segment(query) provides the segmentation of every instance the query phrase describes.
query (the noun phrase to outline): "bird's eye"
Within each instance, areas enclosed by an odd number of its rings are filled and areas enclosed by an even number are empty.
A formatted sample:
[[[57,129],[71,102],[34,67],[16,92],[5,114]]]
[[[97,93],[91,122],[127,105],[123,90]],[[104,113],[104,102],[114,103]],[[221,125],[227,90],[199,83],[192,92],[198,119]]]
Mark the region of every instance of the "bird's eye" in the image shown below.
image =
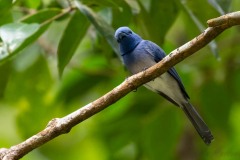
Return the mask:
[[[132,34],[132,30],[131,32],[129,29],[128,34]]]

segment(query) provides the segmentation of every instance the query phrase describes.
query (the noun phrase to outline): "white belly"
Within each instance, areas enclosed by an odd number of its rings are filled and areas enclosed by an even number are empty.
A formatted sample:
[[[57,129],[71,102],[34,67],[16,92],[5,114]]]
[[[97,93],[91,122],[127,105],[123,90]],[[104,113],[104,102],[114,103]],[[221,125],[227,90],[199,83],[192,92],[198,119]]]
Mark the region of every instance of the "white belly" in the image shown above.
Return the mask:
[[[182,94],[179,86],[177,82],[172,76],[167,73],[164,73],[164,74],[159,77],[158,77],[152,81],[149,82],[144,85],[147,88],[155,92],[159,92],[163,93],[174,101],[181,106],[181,103],[185,101],[185,99]]]

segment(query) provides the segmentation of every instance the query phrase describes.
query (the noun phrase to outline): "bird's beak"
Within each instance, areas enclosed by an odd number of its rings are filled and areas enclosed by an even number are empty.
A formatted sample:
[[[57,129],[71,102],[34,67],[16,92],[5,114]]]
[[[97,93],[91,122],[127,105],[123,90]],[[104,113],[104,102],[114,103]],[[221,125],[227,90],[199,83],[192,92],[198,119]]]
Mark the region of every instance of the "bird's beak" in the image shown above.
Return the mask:
[[[117,36],[117,41],[120,42],[123,38],[127,36],[126,33],[122,32],[120,32]]]

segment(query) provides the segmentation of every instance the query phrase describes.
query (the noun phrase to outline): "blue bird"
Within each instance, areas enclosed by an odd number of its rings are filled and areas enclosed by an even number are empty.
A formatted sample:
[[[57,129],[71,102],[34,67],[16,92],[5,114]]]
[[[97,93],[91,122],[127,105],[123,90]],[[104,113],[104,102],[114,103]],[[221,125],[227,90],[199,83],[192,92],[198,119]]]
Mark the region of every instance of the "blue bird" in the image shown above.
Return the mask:
[[[214,138],[209,129],[203,120],[194,107],[190,104],[188,95],[184,87],[178,74],[174,68],[170,68],[167,72],[156,78],[154,80],[144,84],[145,87],[159,94],[174,104],[182,109],[193,125],[198,133],[206,144],[210,144]],[[143,40],[140,36],[133,32],[130,28],[126,27],[119,27],[115,33],[115,37],[119,45],[121,54],[124,64],[131,74],[135,74],[144,70],[154,65],[160,61],[165,57],[165,53],[159,46],[152,42],[147,40]]]

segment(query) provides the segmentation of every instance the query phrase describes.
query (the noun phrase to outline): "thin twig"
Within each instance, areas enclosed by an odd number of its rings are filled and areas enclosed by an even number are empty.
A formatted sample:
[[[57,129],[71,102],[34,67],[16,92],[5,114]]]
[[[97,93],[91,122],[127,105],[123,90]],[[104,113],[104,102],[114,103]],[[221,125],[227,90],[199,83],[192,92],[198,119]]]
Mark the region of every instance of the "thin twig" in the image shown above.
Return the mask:
[[[58,19],[59,18],[60,18],[69,13],[75,9],[77,8],[71,6],[70,7],[63,9],[62,12],[55,16],[47,20],[42,23],[41,22],[41,26],[43,26],[52,22],[53,21]]]
[[[74,126],[94,115],[117,101],[141,85],[152,80],[165,72],[170,68],[191,55],[202,48],[206,45],[217,36],[226,29],[231,27],[235,25],[240,25],[240,18],[239,11],[231,14],[237,14],[233,21],[230,16],[225,16],[217,18],[220,22],[222,18],[231,23],[225,23],[222,25],[218,25],[215,27],[208,27],[205,31],[195,38],[182,46],[173,51],[161,61],[155,65],[144,71],[134,75],[130,77],[123,82],[118,86],[111,91],[104,95],[98,99],[90,103],[76,111],[62,118],[56,118],[50,121],[46,128],[37,134],[31,137],[25,141],[12,147],[8,149],[4,148],[0,149],[0,160],[14,160],[18,159],[22,157],[31,151],[62,134],[68,133]]]

